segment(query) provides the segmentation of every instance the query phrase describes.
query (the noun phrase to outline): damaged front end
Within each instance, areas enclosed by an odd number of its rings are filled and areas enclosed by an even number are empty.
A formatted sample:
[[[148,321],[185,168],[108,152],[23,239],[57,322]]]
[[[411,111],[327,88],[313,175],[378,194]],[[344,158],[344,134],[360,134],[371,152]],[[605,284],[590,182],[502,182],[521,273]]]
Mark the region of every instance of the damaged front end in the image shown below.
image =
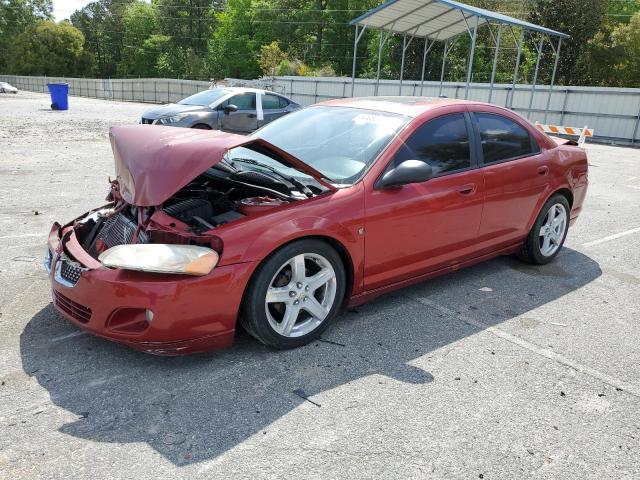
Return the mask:
[[[219,132],[191,131],[166,127],[139,128],[133,126],[113,128],[110,134],[116,162],[116,179],[111,182],[106,205],[93,210],[64,225],[53,223],[43,263],[50,277],[52,301],[56,309],[77,326],[92,333],[150,353],[172,355],[225,347],[231,344],[244,288],[255,268],[255,261],[225,263],[220,260],[224,251],[224,226],[230,223],[249,221],[253,218],[333,190],[311,169],[298,164],[285,153],[259,140]],[[260,164],[268,157],[284,163],[283,173]],[[300,172],[300,178],[291,176],[291,171]]]
[[[205,275],[214,268],[223,252],[223,241],[215,232],[221,226],[330,191],[334,188],[322,179],[318,173],[262,141],[220,132],[191,132],[161,127],[150,128],[115,127],[110,134],[116,164],[116,180],[112,181],[107,199],[110,203],[86,214],[61,228],[58,235],[62,246],[57,254],[66,258],[61,267],[61,279],[71,285],[85,269],[109,267],[160,273],[195,275]],[[283,168],[300,172],[301,178],[283,174],[272,166],[259,162],[262,158],[282,163]],[[239,151],[237,159],[230,153]]]

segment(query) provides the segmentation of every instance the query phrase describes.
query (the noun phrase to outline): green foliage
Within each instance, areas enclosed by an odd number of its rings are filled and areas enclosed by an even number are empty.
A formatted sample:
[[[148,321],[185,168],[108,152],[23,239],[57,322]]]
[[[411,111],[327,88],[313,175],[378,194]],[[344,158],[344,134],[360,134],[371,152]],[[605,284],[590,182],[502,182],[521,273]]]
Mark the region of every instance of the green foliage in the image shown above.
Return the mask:
[[[355,29],[348,22],[365,11],[380,4],[381,0],[95,0],[71,15],[71,23],[84,34],[83,53],[77,58],[71,55],[69,69],[83,75],[156,77],[160,76],[201,79],[232,77],[255,78],[263,74],[322,76],[351,75]],[[563,41],[556,83],[627,86],[638,87],[638,19],[640,0],[466,0],[471,4],[527,20],[572,35]],[[9,70],[8,57],[15,39],[39,21],[51,18],[51,0],[0,0],[0,71]],[[490,81],[495,49],[496,24],[491,31],[484,25],[479,29],[473,61],[473,82]],[[359,42],[356,76],[376,77],[380,31],[366,29]],[[516,51],[515,36],[519,38],[520,30],[503,27],[495,82],[512,82]],[[445,81],[465,81],[471,40],[464,32],[456,40],[447,59]],[[380,78],[398,79],[400,75],[403,39],[397,35],[389,38],[384,45],[380,67]],[[404,79],[421,79],[423,72],[424,39],[414,39],[407,45],[403,74]],[[534,74],[539,36],[527,34],[522,48],[519,81],[530,82]],[[440,80],[443,46],[439,42],[427,55],[424,73],[425,80]],[[545,40],[537,82],[545,83],[550,80],[554,57],[549,41]],[[42,62],[31,65],[17,59],[12,66],[31,72],[43,67]]]
[[[207,59],[207,66],[211,76],[218,79],[226,77],[245,78],[256,78],[260,73],[260,68],[257,60],[259,44],[256,38],[256,29],[253,23],[254,13],[251,8],[253,0],[228,0],[224,11],[220,12],[215,15],[217,26],[209,43],[209,53]]]
[[[122,77],[135,76],[155,76],[157,58],[162,51],[169,46],[170,37],[157,35],[158,28],[157,5],[144,2],[136,2],[127,6],[123,14],[122,23],[124,28],[123,43],[123,49],[120,62],[117,67],[117,74]]]
[[[562,53],[558,67],[558,82],[569,85],[575,83],[580,77],[581,72],[576,68],[579,58],[585,53],[588,41],[596,35],[603,23],[607,7],[607,0],[533,0],[531,13],[528,20],[551,29],[569,34],[571,37],[563,42],[561,49]],[[549,78],[553,64],[552,53],[547,46],[541,64],[544,78]]]
[[[272,77],[276,75],[276,71],[278,67],[286,58],[284,52],[281,50],[277,41],[274,41],[269,44],[261,46],[259,58],[258,62],[264,74]]]
[[[29,26],[40,20],[52,20],[52,0],[0,0],[0,71],[7,69],[9,60],[9,56],[13,48],[15,38]]]
[[[66,75],[73,76],[83,71],[86,67],[87,58],[83,49],[84,39],[82,33],[68,22],[55,23],[47,20],[41,20],[30,25],[20,34],[16,38],[9,60],[9,67],[14,73],[27,75],[32,74],[36,75],[59,76]]]
[[[590,41],[581,65],[587,80],[593,85],[638,87],[640,80],[640,11],[632,16],[628,23],[622,23],[615,25],[608,23]]]
[[[127,8],[135,0],[98,0],[88,4],[80,10],[78,10],[71,15],[71,23],[82,32],[85,38],[85,49],[95,58],[93,68],[85,74],[94,75],[101,77],[108,77],[115,76],[125,48],[124,39],[123,15]]]

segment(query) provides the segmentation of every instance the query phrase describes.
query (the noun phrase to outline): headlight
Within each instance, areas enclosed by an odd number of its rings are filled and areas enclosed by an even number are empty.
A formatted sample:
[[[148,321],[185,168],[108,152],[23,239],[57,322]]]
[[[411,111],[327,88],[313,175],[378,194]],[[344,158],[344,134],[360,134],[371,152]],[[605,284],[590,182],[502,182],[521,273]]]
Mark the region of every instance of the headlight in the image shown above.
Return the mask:
[[[169,117],[165,117],[157,119],[154,123],[154,124],[159,125],[168,125],[180,122],[183,118],[184,118],[189,114],[179,114]]]
[[[150,244],[137,244],[133,245],[121,245],[110,248],[99,255],[99,260],[104,266],[150,272],[173,274],[206,275],[216,266],[219,260],[219,256],[217,252],[209,248],[190,245]]]

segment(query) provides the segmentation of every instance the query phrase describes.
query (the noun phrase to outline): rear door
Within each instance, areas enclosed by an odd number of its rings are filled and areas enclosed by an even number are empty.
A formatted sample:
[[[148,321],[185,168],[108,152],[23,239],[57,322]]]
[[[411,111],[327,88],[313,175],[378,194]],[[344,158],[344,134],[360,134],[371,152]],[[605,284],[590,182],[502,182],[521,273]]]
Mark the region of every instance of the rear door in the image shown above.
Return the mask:
[[[541,197],[549,186],[549,167],[547,154],[542,152],[522,119],[488,111],[473,111],[472,115],[484,183],[485,201],[478,240],[486,246],[496,248],[516,241],[528,234],[527,226]]]
[[[220,121],[221,129],[227,131],[237,133],[247,133],[255,131],[258,127],[256,104],[256,94],[253,92],[247,92],[232,96],[218,107],[220,111]],[[226,113],[223,109],[229,105],[235,105],[238,111]]]
[[[260,96],[262,100],[262,107],[264,119],[258,122],[259,126],[265,125],[278,118],[285,115],[288,111],[287,109],[288,103],[285,99],[277,95],[266,93]]]

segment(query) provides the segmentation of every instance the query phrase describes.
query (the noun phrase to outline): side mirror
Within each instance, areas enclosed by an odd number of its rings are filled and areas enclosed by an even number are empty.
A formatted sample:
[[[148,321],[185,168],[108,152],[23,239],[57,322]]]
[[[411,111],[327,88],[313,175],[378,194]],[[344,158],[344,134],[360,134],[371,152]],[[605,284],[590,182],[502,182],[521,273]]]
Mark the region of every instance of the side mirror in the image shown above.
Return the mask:
[[[223,108],[224,113],[227,114],[238,111],[238,107],[236,105],[230,104]]]
[[[432,167],[425,162],[418,160],[406,160],[384,174],[377,183],[376,187],[380,189],[399,187],[406,184],[419,183],[429,180],[433,175]]]

